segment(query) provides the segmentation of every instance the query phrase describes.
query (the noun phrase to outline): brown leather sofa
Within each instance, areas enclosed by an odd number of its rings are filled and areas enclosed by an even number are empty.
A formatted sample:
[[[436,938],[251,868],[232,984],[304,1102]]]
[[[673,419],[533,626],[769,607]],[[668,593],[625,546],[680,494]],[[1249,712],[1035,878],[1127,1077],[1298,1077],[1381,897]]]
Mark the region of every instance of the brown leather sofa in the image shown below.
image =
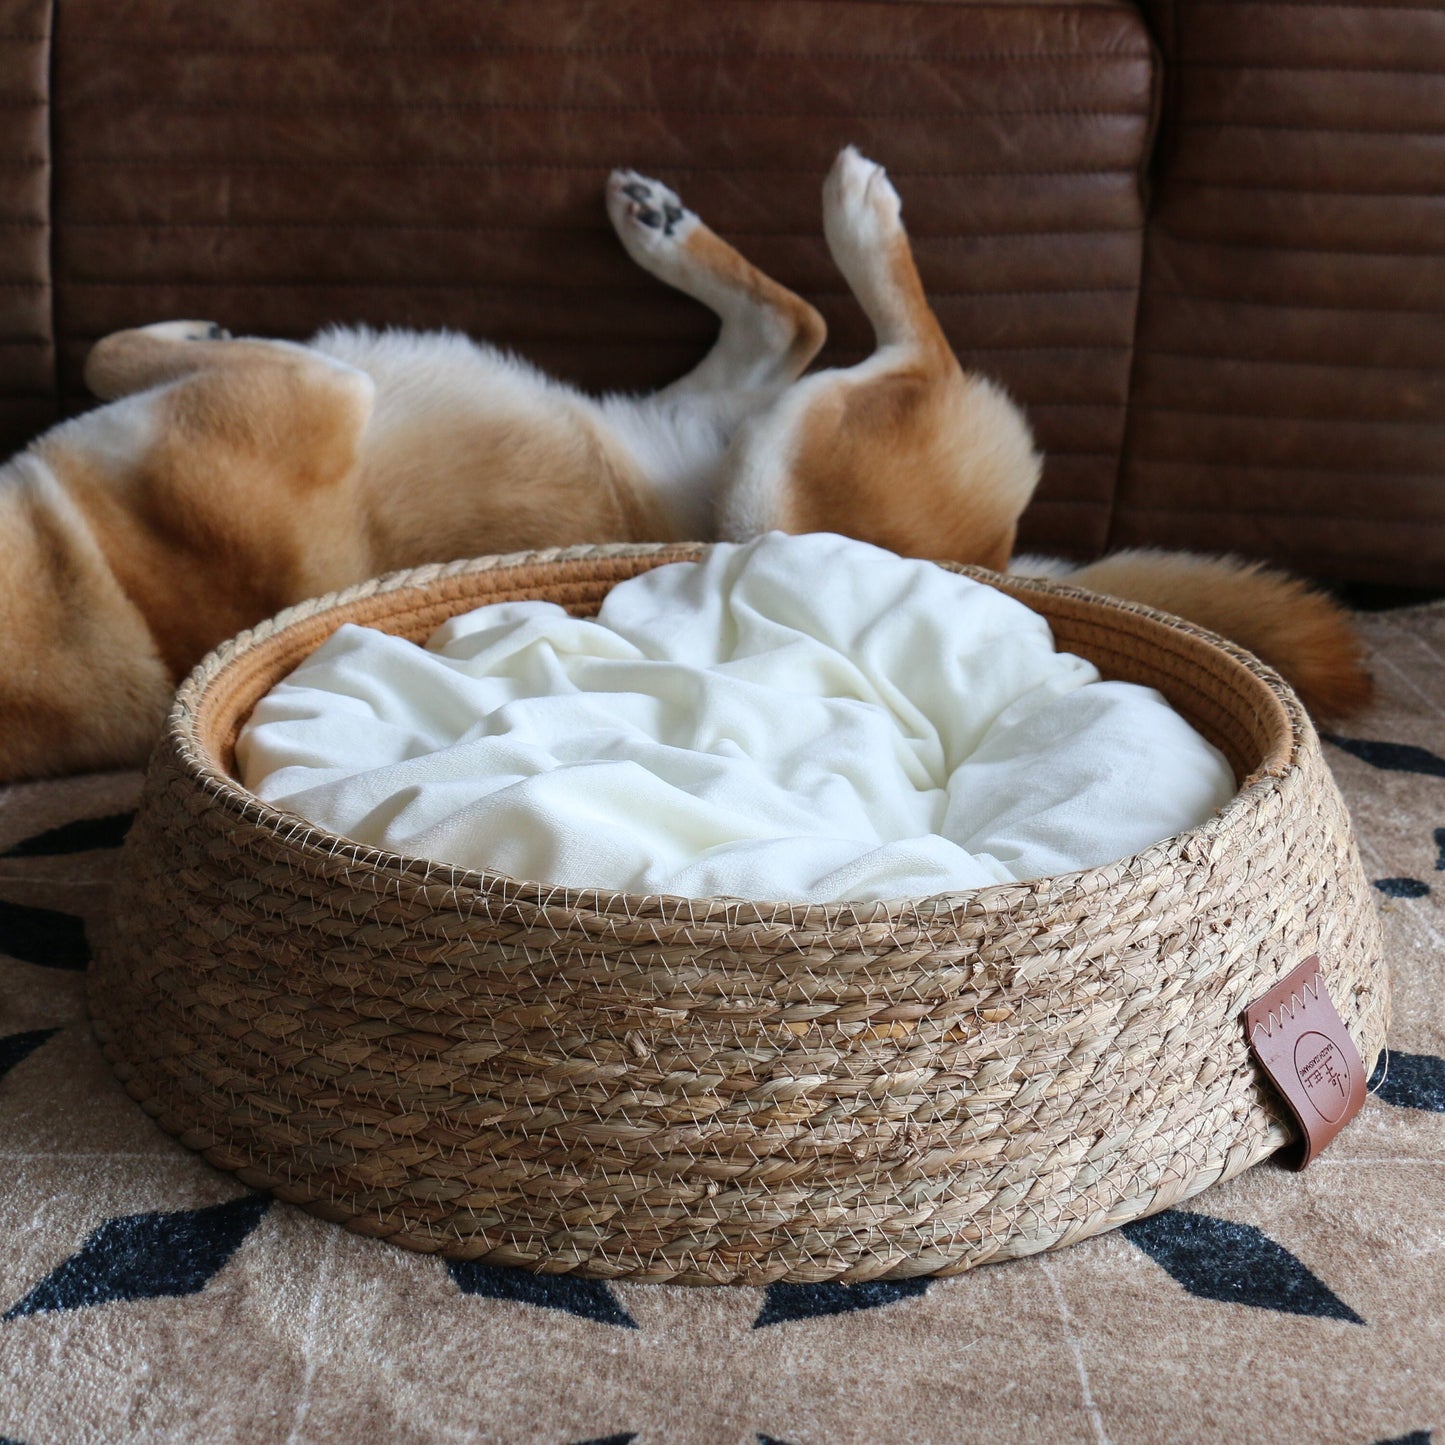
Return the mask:
[[[606,170],[621,162],[660,175],[761,264],[819,302],[833,328],[827,360],[856,358],[868,340],[820,237],[818,184],[834,151],[848,141],[887,164],[900,189],[926,283],[962,359],[1001,378],[1027,406],[1049,459],[1024,544],[1080,554],[1140,543],[1242,551],[1332,578],[1441,587],[1445,578],[1445,10],[1430,5],[1249,0],[835,0],[252,0],[4,0],[0,7],[0,222],[0,439],[12,447],[84,401],[79,364],[96,336],[163,317],[210,317],[236,330],[300,337],[329,320],[461,329],[502,342],[592,388],[643,388],[678,373],[708,344],[710,316],[632,268],[606,227],[600,196]]]

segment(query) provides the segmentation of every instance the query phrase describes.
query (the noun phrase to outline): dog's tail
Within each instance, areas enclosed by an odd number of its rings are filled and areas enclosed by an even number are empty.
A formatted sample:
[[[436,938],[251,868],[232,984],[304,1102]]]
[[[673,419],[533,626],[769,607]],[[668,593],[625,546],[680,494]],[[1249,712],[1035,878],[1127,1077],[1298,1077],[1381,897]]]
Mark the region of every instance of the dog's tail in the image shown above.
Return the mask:
[[[1229,638],[1279,671],[1292,686],[1316,719],[1340,719],[1363,709],[1372,698],[1373,683],[1364,663],[1364,648],[1346,613],[1328,597],[1296,577],[1237,558],[1143,549],[1120,552],[1080,567],[1021,557],[1009,570],[1024,575],[1041,575],[1169,612]]]

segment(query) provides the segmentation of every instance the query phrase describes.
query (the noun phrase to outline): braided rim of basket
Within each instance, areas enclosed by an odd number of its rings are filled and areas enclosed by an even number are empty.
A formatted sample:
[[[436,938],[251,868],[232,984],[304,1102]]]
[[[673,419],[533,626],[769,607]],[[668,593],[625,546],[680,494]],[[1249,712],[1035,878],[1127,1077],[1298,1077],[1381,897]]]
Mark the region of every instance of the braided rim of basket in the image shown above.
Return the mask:
[[[410,590],[435,598],[439,585],[483,574],[577,562],[694,561],[706,553],[708,544],[608,544],[504,554],[399,571],[293,606],[225,643],[200,663],[179,690],[168,719],[167,736],[178,760],[209,797],[241,821],[274,831],[293,843],[321,845],[328,861],[404,874],[411,880],[501,893],[511,902],[667,921],[717,920],[720,912],[747,924],[783,923],[812,931],[889,919],[926,921],[964,905],[973,910],[1007,911],[1029,895],[1101,891],[1118,871],[1148,871],[1153,860],[1167,857],[1171,838],[1115,863],[1039,879],[897,901],[809,904],[642,894],[538,884],[488,869],[468,869],[382,850],[334,835],[289,812],[274,808],[244,788],[229,770],[236,736],[262,690],[236,710],[236,695],[248,691],[233,670],[237,661],[284,634],[294,634],[297,645],[287,650],[297,662],[321,644],[358,604]],[[1030,596],[1079,605],[1082,614],[1101,614],[1157,627],[1151,641],[1156,675],[1160,648],[1177,653],[1180,639],[1189,641],[1191,669],[1212,654],[1210,676],[1254,713],[1253,736],[1268,735],[1270,748],[1241,780],[1240,758],[1255,750],[1239,737],[1219,736],[1219,722],[1232,716],[1220,707],[1213,718],[1189,718],[1225,752],[1236,774],[1237,792],[1225,807],[1191,833],[1204,835],[1224,830],[1294,767],[1313,728],[1294,693],[1277,673],[1233,642],[1158,610],[1043,579],[1009,577],[986,569],[943,563],[949,569],[993,586],[1027,603]],[[207,746],[207,726],[228,713],[234,718],[219,746]],[[1096,626],[1089,657],[1113,650],[1104,640],[1115,630]],[[523,582],[519,594],[536,592]]]
[[[593,610],[600,590],[651,565],[697,559],[704,546],[643,544],[558,549],[435,565],[383,577],[290,609],[225,644],[199,666],[180,690],[153,767],[175,783],[175,770],[200,793],[187,807],[220,819],[219,838],[235,828],[283,846],[298,879],[371,891],[441,900],[462,890],[485,895],[501,910],[534,914],[543,926],[572,926],[575,915],[645,946],[656,927],[740,928],[755,937],[823,940],[868,949],[881,938],[905,948],[964,922],[1003,913],[1029,918],[1112,889],[1144,887],[1182,860],[1202,859],[1237,839],[1252,815],[1300,806],[1300,788],[1332,790],[1314,732],[1293,694],[1275,673],[1224,639],[1159,612],[1044,580],[1007,578],[979,569],[952,567],[1028,602],[1038,597],[1058,636],[1062,608],[1090,635],[1085,646],[1060,638],[1059,645],[1085,652],[1109,675],[1127,674],[1129,657],[1148,658],[1144,672],[1178,682],[1196,706],[1180,708],[1228,754],[1240,786],[1230,803],[1203,825],[1113,864],[1049,878],[894,902],[808,905],[570,890],[388,853],[345,840],[259,801],[226,771],[240,723],[263,690],[243,664],[263,654],[274,681],[279,643],[293,666],[344,621],[368,622],[367,603],[386,629],[419,638],[462,608],[468,578],[511,570],[508,587],[466,605],[539,593],[567,603],[566,563],[579,563],[587,580],[571,593],[581,611]],[[92,1003],[104,1051],[131,1092],[165,1129],[241,1179],[357,1231],[420,1250],[563,1273],[690,1283],[849,1280],[956,1274],[981,1263],[1059,1247],[1171,1205],[1244,1170],[1289,1141],[1291,1128],[1264,1088],[1241,1077],[1230,1095],[1250,1111],[1228,1130],[1176,1148],[1162,1176],[1049,1228],[1036,1224],[944,1249],[919,1245],[900,1258],[895,1240],[884,1258],[870,1247],[755,1259],[743,1268],[696,1256],[659,1258],[638,1248],[563,1254],[510,1243],[493,1246],[447,1227],[400,1224],[317,1181],[195,1133],[168,1105],[160,1075],[147,1082],[127,1058],[126,1039]],[[1370,900],[1359,878],[1367,919],[1355,935],[1350,1012],[1367,1045],[1380,1046],[1388,1000]],[[416,592],[413,610],[395,608],[397,592]],[[239,857],[257,847],[242,836],[231,840]],[[1338,794],[1321,804],[1340,818]]]

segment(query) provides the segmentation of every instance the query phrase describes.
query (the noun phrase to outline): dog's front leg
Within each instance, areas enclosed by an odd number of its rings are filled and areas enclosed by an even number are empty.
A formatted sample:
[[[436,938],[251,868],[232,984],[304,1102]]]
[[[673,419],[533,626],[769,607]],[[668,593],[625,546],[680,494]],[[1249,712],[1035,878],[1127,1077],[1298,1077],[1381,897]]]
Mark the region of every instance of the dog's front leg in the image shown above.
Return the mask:
[[[801,375],[823,344],[827,328],[818,312],[800,297],[766,275],[708,227],[667,186],[629,170],[617,170],[610,176],[606,193],[609,216],[628,253],[645,270],[712,309],[723,323],[715,345],[693,370],[658,394],[664,398],[738,394],[755,398],[757,393],[780,391]]]

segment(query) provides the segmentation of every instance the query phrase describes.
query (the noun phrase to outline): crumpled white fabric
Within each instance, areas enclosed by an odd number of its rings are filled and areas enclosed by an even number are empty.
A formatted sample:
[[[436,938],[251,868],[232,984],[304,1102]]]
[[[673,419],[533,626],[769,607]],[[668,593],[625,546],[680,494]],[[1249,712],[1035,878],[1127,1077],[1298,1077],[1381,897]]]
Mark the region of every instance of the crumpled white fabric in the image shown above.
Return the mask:
[[[1235,792],[1229,764],[1151,689],[1102,680],[1083,658],[1055,651],[1046,621],[1003,593],[937,567],[837,536],[770,534],[743,545],[716,545],[702,562],[662,566],[614,588],[595,621],[574,619],[550,602],[497,603],[450,620],[421,646],[347,624],[259,702],[236,747],[242,778],[257,795],[335,833],[384,849],[556,885],[645,893],[787,901],[894,900],[1049,875],[1112,861],[1205,820]]]

